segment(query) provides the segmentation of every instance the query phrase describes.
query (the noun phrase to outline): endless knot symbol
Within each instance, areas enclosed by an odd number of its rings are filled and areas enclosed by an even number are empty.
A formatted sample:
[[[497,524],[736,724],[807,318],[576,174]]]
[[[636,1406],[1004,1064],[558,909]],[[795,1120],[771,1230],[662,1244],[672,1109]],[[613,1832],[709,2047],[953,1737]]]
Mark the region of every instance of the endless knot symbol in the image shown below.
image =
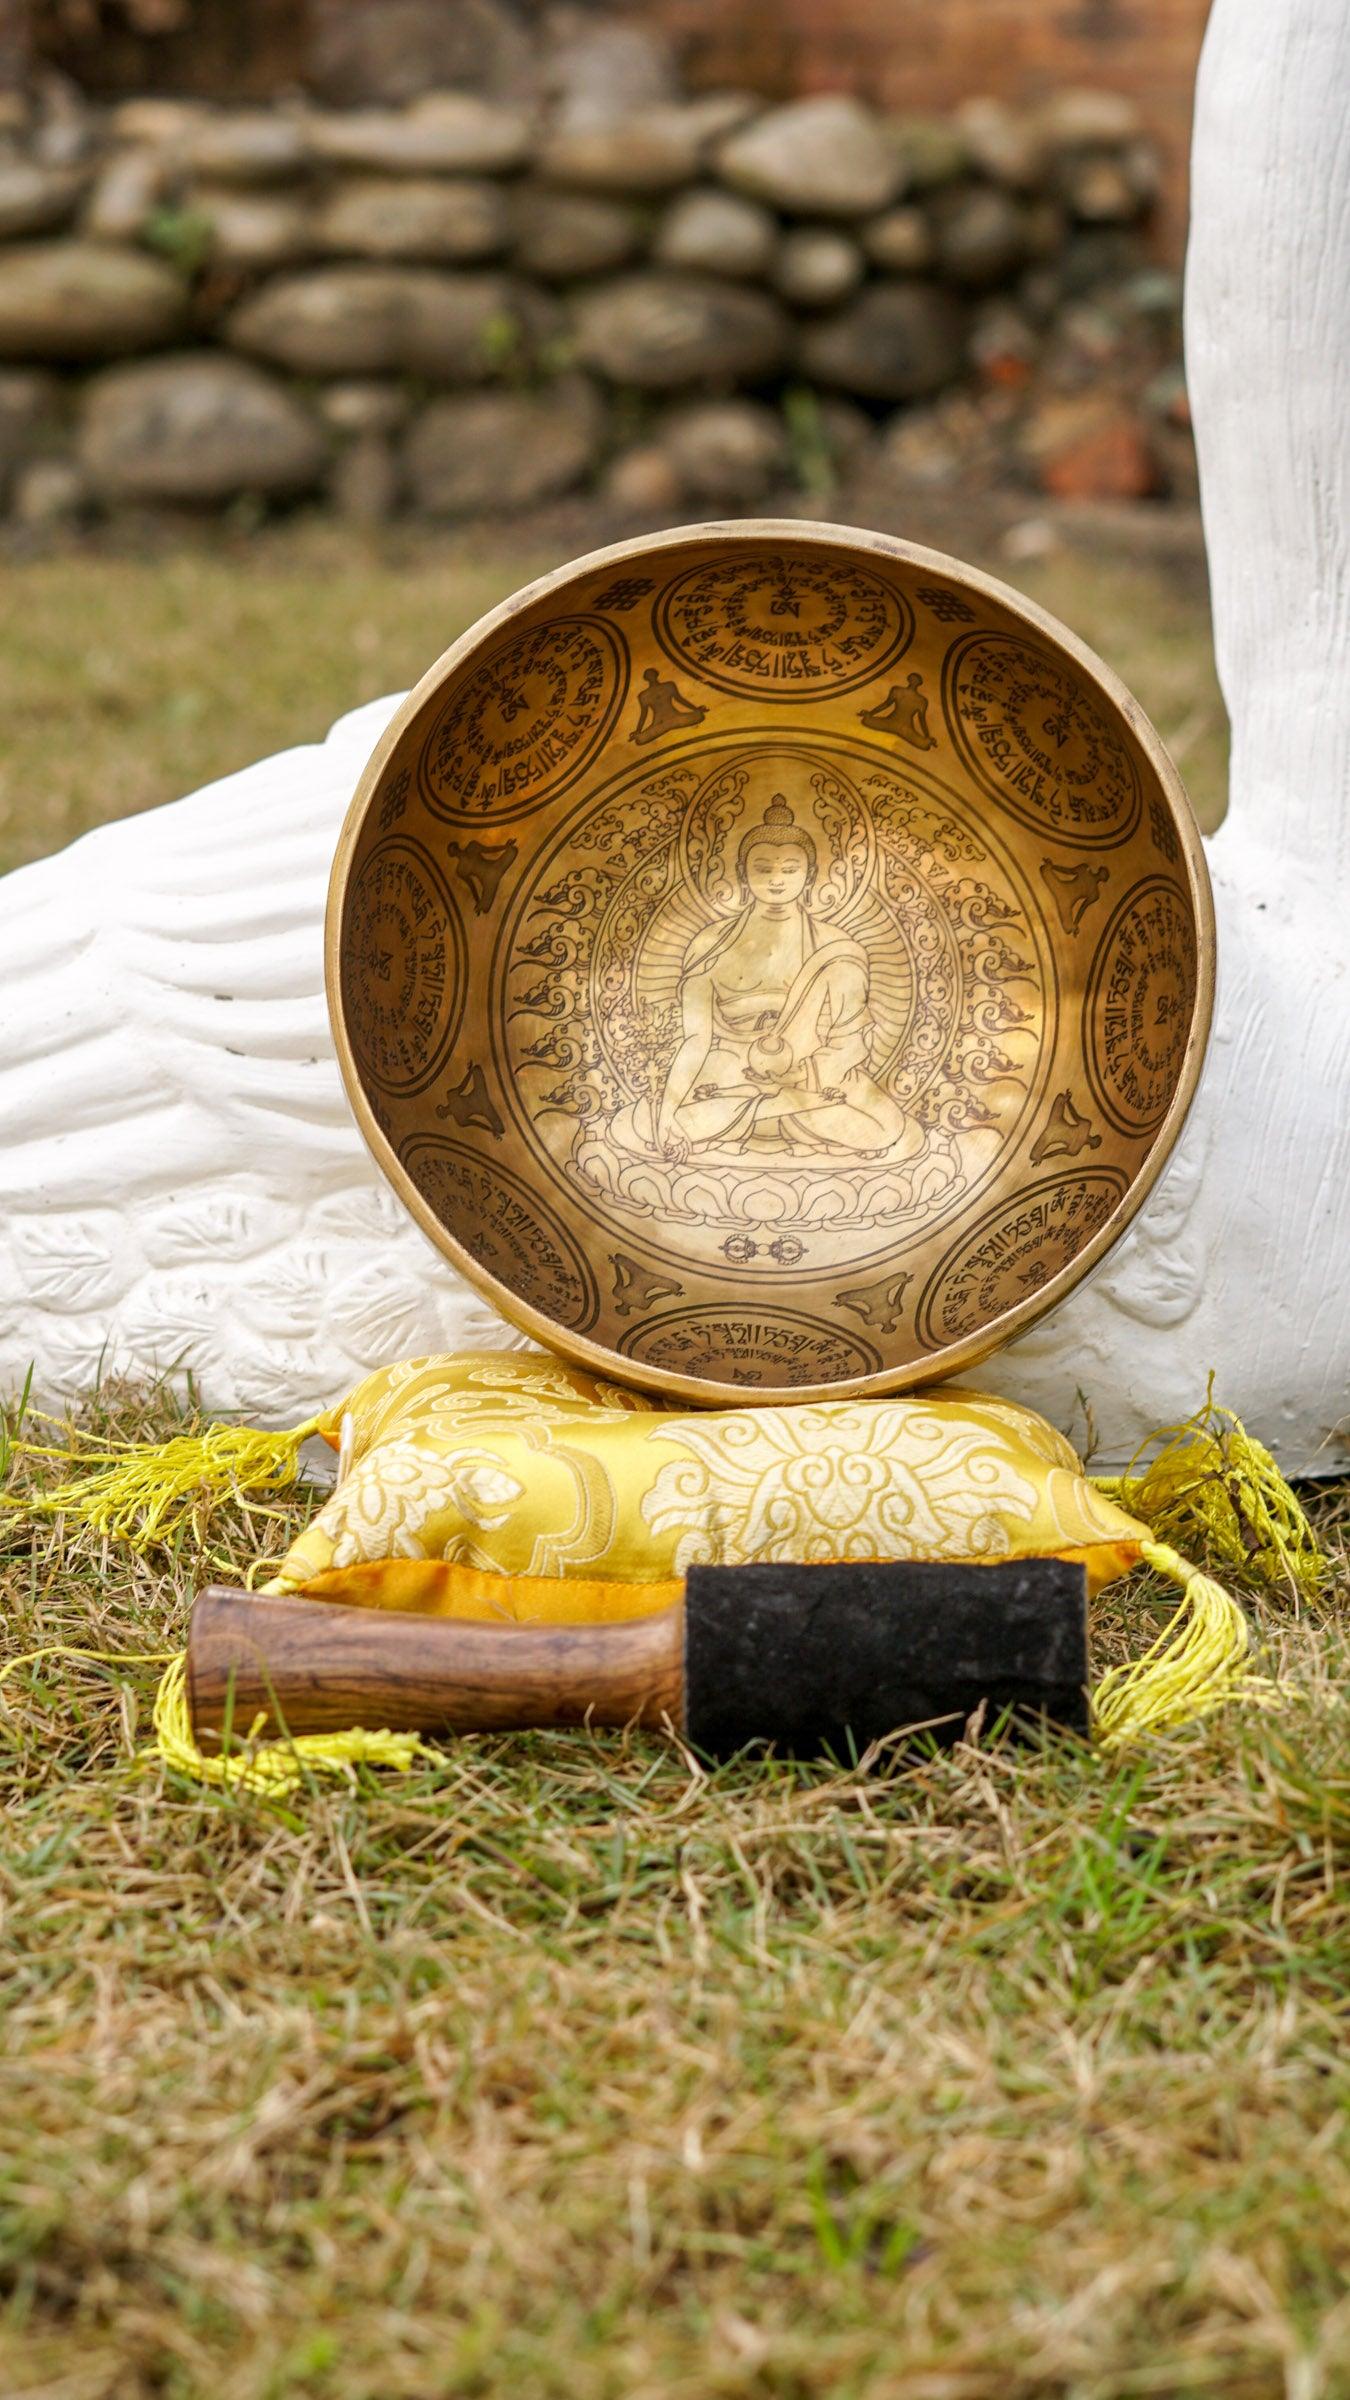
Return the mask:
[[[1180,846],[1175,828],[1169,816],[1156,797],[1150,797],[1148,806],[1149,822],[1155,844],[1169,862],[1175,864],[1179,856]]]
[[[930,608],[935,617],[943,624],[956,622],[969,623],[974,621],[975,612],[957,595],[936,587],[919,587],[915,596]]]
[[[378,822],[381,832],[387,833],[396,820],[401,816],[405,808],[410,782],[410,771],[404,767],[392,780],[381,802],[378,814]]]
[[[641,598],[652,591],[655,582],[650,578],[629,577],[621,578],[597,595],[594,604],[596,608],[622,612],[630,611]]]

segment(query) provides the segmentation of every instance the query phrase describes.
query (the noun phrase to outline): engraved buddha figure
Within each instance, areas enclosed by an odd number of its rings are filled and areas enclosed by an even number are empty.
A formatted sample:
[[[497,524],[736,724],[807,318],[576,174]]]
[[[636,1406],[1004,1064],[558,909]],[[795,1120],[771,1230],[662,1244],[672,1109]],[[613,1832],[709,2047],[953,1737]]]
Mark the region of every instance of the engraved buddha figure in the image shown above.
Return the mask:
[[[687,948],[680,979],[681,1038],[657,1101],[639,1104],[627,1132],[677,1166],[696,1156],[813,1157],[902,1160],[922,1149],[924,1133],[873,1076],[868,956],[861,942],[814,914],[810,903],[818,866],[814,840],[777,793],[762,820],[742,836],[735,863],[742,904],[731,919],[703,929]]]

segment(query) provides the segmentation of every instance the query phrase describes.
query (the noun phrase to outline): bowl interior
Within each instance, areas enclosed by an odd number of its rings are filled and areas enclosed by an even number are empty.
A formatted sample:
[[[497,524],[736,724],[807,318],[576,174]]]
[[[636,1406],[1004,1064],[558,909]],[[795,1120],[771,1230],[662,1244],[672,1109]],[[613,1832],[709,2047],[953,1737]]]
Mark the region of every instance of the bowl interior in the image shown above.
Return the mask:
[[[1054,1303],[1121,1231],[1162,1167],[1199,1073],[1212,991],[1212,915],[1202,854],[1177,777],[1141,712],[1090,652],[1015,594],[953,561],[862,533],[781,525],[702,528],[583,560],[511,601],[446,654],[402,710],[363,778],[338,851],[329,921],[330,994],[339,1053],[362,1128],[394,1185],[451,1260],[535,1336],[620,1377],[705,1401],[900,1388],[968,1365]]]

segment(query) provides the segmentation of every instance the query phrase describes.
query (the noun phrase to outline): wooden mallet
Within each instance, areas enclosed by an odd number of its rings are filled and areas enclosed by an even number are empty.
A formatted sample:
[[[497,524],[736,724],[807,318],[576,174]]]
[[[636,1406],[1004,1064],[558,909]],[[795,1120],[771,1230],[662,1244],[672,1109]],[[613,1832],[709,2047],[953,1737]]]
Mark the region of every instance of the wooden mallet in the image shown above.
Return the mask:
[[[208,1587],[195,1603],[188,1644],[188,1693],[194,1732],[202,1748],[218,1748],[227,1725],[238,1741],[261,1714],[273,1732],[332,1732],[358,1725],[431,1734],[574,1726],[671,1725],[708,1756],[726,1756],[759,1739],[797,1756],[828,1749],[841,1757],[899,1729],[925,1727],[938,1739],[955,1739],[977,1708],[1087,1730],[1086,1586],[1083,1567],[1049,1558],[991,1565],[877,1564],[703,1566],[690,1569],[683,1602],[649,1617],[608,1625],[483,1624]]]

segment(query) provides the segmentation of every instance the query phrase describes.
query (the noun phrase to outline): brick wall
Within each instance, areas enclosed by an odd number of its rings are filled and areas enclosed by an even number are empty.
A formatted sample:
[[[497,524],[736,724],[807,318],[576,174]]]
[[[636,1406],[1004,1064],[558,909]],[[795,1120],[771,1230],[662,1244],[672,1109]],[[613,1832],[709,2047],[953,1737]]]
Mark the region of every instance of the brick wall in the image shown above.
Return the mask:
[[[1023,103],[1075,83],[1132,97],[1164,156],[1165,188],[1157,235],[1165,253],[1179,257],[1184,240],[1188,153],[1195,67],[1210,0],[651,0],[651,14],[677,37],[695,83],[740,86],[772,94],[828,89],[856,91],[898,111],[948,110],[976,92]]]

